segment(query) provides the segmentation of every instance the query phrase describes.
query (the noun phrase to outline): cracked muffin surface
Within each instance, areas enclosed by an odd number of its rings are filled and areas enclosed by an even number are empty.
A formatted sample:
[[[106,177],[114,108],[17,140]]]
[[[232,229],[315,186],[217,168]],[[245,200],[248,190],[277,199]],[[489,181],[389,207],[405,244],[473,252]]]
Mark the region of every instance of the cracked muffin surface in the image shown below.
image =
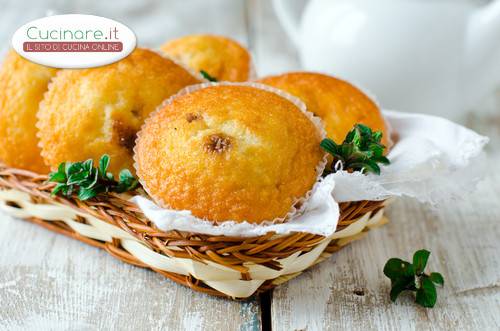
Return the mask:
[[[58,69],[47,67],[30,62],[11,50],[7,55],[0,70],[0,161],[10,166],[29,170],[43,174],[49,171],[40,154],[39,141],[37,136],[36,115],[39,108],[39,104],[48,88],[48,84]]]
[[[110,171],[116,175],[123,168],[133,169],[133,148],[135,144],[136,136],[146,117],[166,99],[188,85],[200,82],[183,68],[171,61],[152,51],[144,49],[136,49],[127,57],[115,63],[97,68],[73,70],[61,70],[54,79],[41,105],[38,117],[40,143],[44,161],[54,169],[60,162],[71,161],[80,161],[90,158],[97,162],[102,154],[109,154],[111,158]]]
[[[258,82],[280,89],[293,95],[304,101],[308,109],[323,120],[328,137],[334,140],[337,144],[341,144],[348,132],[352,129],[354,125],[360,123],[368,126],[375,131],[383,131],[382,143],[388,147],[389,139],[386,124],[381,112],[375,102],[360,90],[348,82],[323,74],[307,72],[296,72],[281,75],[265,77]]]
[[[162,46],[161,50],[171,57],[177,60],[197,72],[203,70],[211,76],[219,81],[228,81],[239,82],[248,81],[251,67],[251,57],[248,51],[237,42],[229,38],[216,35],[202,34],[197,35],[189,35],[169,41]]]
[[[179,210],[190,210],[194,216],[212,221],[247,221],[257,223],[286,216],[295,202],[311,190],[317,178],[317,168],[324,155],[319,146],[321,134],[312,121],[292,102],[274,93],[258,88],[240,85],[217,85],[204,88],[176,97],[167,105],[150,116],[139,134],[135,157],[137,174],[148,193],[163,207]]]

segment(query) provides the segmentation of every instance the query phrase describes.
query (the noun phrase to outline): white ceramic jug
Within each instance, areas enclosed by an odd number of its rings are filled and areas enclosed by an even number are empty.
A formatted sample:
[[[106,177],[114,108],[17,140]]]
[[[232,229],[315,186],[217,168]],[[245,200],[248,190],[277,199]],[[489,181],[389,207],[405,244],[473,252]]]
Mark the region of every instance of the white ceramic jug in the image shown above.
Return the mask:
[[[373,92],[384,108],[439,114],[454,118],[463,110],[471,106],[500,83],[500,0],[495,1],[483,7],[472,6],[471,1],[454,0],[312,0],[307,3],[300,20],[292,15],[299,11],[296,0],[273,0],[276,13],[290,38],[298,49],[302,65],[305,70],[325,72],[351,81]]]

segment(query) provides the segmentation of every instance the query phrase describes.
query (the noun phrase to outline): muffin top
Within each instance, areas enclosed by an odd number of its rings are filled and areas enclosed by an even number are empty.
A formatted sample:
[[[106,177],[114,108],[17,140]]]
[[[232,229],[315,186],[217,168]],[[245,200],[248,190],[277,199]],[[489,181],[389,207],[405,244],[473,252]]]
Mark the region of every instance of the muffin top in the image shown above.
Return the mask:
[[[291,101],[274,93],[259,88],[242,85],[215,85],[177,96],[169,103],[150,116],[139,134],[135,157],[137,174],[148,193],[162,206],[179,210],[190,210],[194,216],[212,221],[247,221],[257,223],[286,216],[296,201],[311,190],[318,176],[317,169],[324,155],[319,146],[321,135],[314,123]]]
[[[377,105],[365,94],[354,86],[342,80],[327,75],[307,72],[296,72],[276,76],[272,76],[264,78],[258,81],[264,84],[272,86],[285,91],[295,96],[304,101],[308,109],[323,120],[328,137],[332,139],[338,144],[342,143],[347,133],[352,129],[354,125],[359,123],[368,126],[375,131],[383,131],[382,143],[387,146],[389,138],[385,121]]]
[[[36,123],[36,114],[39,108],[39,104],[48,88],[51,78],[56,74],[58,69],[47,67],[30,62],[11,50],[7,55],[0,72],[0,160],[9,166],[26,169],[40,173],[45,173],[49,171],[40,154],[38,143]]]
[[[90,158],[97,162],[102,154],[109,154],[112,160],[109,170],[116,175],[124,167],[132,170],[133,164],[132,154],[137,132],[143,124],[144,119],[166,99],[184,87],[200,82],[183,68],[173,62],[152,51],[144,49],[136,49],[127,57],[115,63],[97,68],[77,70],[62,70],[54,79],[40,107],[38,126],[42,155],[47,164],[54,168],[62,161],[80,161]]]
[[[198,35],[189,35],[165,43],[161,48],[166,54],[198,72],[203,70],[219,81],[229,81],[238,82],[247,81],[249,77],[251,65],[251,57],[247,50],[234,40],[222,36],[203,34]]]

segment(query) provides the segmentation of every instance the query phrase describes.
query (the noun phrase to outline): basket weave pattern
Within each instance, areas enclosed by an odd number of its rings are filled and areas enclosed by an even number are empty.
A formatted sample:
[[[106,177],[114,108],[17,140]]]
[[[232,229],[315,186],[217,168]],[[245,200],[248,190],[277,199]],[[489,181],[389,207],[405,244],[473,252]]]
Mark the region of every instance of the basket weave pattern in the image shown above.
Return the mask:
[[[339,223],[336,232],[329,237],[305,233],[294,233],[287,235],[278,235],[271,233],[262,236],[247,238],[216,236],[176,231],[162,231],[146,218],[136,205],[128,201],[130,196],[110,193],[87,201],[50,196],[54,183],[46,183],[47,176],[0,165],[0,209],[14,216],[31,221],[51,230],[104,249],[113,256],[127,263],[151,269],[177,282],[193,289],[213,295],[235,298],[243,298],[272,288],[296,276],[309,267],[323,260],[350,242],[363,236],[370,228],[387,222],[383,215],[384,201],[365,201],[341,203]]]

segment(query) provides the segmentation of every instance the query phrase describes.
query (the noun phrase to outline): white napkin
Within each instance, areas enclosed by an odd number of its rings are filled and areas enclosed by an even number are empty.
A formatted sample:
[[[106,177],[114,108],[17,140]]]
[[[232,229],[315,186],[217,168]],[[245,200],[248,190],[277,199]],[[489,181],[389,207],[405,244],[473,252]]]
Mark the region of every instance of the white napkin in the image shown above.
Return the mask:
[[[179,211],[161,208],[147,198],[140,196],[136,196],[132,198],[132,202],[136,203],[144,213],[146,217],[155,223],[158,228],[165,231],[174,230],[193,232],[212,235],[218,235],[244,237],[260,236],[273,231],[279,234],[287,234],[291,232],[305,232],[327,236],[335,232],[339,215],[339,205],[333,200],[332,192],[335,185],[333,178],[331,177],[323,179],[315,188],[306,202],[303,212],[285,223],[275,224],[268,222],[259,225],[246,222],[239,223],[232,221],[227,221],[216,225],[211,222],[200,219],[192,215],[190,211]]]
[[[471,130],[443,118],[427,115],[384,111],[384,115],[391,128],[400,137],[387,156],[392,163],[387,166],[381,166],[381,175],[340,172],[333,174],[336,184],[334,195],[336,201],[382,200],[392,196],[410,196],[422,202],[435,203],[452,198],[464,196],[474,188],[480,174],[476,165],[470,165],[470,161],[478,156],[489,139]]]
[[[442,118],[426,115],[384,111],[387,122],[399,137],[388,156],[392,164],[382,167],[381,175],[350,173],[342,171],[329,175],[316,185],[310,197],[305,203],[303,212],[283,224],[274,224],[267,222],[257,225],[246,222],[240,223],[229,221],[217,225],[211,222],[194,217],[190,211],[180,211],[162,208],[145,197],[136,196],[131,199],[158,228],[165,231],[174,230],[216,235],[251,237],[274,231],[278,234],[287,234],[293,232],[305,232],[327,236],[335,232],[339,216],[338,202],[366,200],[380,200],[395,196],[410,196],[424,202],[434,202],[464,195],[473,187],[479,176],[472,174],[476,166],[470,164],[481,152],[488,139],[464,127]]]

